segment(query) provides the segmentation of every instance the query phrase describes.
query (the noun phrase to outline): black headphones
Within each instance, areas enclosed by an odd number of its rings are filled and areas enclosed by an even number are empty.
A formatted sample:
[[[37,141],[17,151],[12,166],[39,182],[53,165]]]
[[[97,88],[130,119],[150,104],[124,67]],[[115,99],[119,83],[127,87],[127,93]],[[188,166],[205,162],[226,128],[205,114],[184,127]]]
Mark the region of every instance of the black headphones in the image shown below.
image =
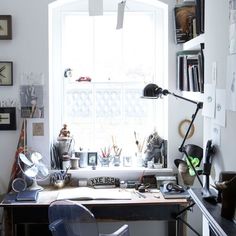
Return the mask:
[[[183,192],[184,190],[183,186],[170,182],[167,184],[166,185],[166,190],[170,191],[168,192],[172,191]]]

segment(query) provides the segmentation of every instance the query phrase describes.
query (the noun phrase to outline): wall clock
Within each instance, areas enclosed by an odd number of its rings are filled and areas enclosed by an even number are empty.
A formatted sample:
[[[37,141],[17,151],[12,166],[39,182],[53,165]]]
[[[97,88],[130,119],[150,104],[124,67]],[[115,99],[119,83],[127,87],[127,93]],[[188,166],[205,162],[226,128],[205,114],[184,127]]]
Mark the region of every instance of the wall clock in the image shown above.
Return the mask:
[[[8,62],[0,61],[0,86],[9,86],[13,85],[13,62]]]
[[[0,15],[0,40],[12,39],[12,20],[11,15]]]

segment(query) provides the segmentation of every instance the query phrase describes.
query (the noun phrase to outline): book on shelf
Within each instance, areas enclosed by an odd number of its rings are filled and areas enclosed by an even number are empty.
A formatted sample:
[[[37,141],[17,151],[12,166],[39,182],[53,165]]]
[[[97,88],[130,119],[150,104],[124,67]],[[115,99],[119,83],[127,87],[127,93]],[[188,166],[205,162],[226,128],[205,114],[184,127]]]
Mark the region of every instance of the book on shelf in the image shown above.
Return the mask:
[[[205,12],[204,14],[205,8],[205,0],[195,0],[196,4],[196,22],[197,32],[198,30],[199,34],[204,33],[205,29],[205,16],[204,18]]]
[[[204,77],[203,64],[203,58],[201,50],[187,50],[183,51],[177,52],[177,89],[181,91],[203,92]]]
[[[175,40],[177,44],[184,43],[194,38],[200,34],[204,32],[204,0],[198,0],[194,1],[186,1],[180,4],[177,4],[174,8],[174,18],[175,36]]]

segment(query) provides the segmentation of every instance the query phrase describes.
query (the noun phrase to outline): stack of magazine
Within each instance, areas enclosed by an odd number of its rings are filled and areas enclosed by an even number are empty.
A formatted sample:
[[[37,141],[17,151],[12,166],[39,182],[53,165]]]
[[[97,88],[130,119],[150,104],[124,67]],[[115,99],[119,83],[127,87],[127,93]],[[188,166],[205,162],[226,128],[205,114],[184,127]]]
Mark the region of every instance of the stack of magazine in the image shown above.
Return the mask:
[[[175,36],[176,42],[177,44],[186,42],[186,41],[190,40],[203,33],[204,33],[204,10],[205,0],[196,0],[194,1],[185,1],[181,4],[177,4],[174,9],[174,16],[175,32]]]

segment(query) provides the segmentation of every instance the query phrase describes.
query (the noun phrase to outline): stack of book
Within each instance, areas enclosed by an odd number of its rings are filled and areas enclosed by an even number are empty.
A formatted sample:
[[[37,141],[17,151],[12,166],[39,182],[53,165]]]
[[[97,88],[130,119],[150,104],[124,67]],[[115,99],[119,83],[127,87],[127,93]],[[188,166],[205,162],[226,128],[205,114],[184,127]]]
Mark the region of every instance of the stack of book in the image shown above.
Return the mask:
[[[204,70],[203,65],[204,61],[202,52],[199,50],[189,51],[191,50],[184,50],[186,51],[181,51],[177,53],[177,89],[181,91],[186,91],[199,92],[203,93],[204,91]]]

